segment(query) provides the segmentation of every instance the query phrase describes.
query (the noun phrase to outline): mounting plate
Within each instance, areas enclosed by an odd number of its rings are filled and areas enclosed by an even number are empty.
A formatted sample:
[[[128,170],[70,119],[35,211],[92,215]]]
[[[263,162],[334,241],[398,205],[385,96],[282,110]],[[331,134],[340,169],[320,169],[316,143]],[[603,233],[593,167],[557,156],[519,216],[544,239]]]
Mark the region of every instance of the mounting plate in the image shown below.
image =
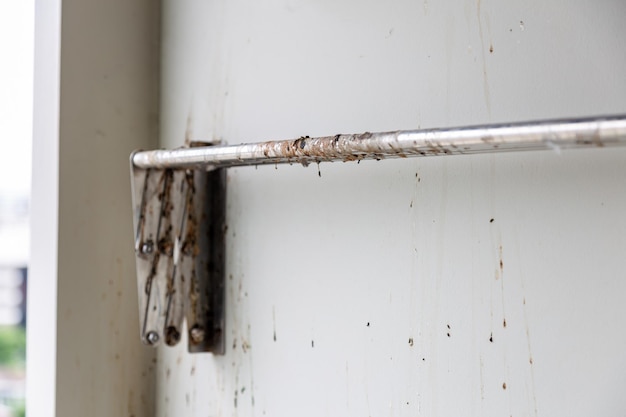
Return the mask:
[[[180,341],[183,330],[183,321],[186,317],[189,352],[210,352],[223,355],[225,347],[224,335],[225,317],[225,281],[224,277],[225,257],[224,239],[225,229],[225,170],[221,168],[208,171],[204,168],[192,169],[145,169],[134,166],[131,154],[132,198],[134,213],[135,248],[138,289],[141,340],[146,344],[157,347],[163,340],[166,345],[174,346]]]

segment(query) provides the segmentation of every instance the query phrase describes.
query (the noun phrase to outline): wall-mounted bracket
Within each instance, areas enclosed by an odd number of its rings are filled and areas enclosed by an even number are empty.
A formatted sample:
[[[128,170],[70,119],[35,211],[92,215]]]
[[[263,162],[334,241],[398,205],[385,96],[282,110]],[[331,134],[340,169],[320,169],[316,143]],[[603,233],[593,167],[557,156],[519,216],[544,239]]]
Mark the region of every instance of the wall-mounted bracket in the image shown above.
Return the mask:
[[[140,168],[135,165],[131,155],[132,195],[134,214],[135,245],[141,337],[147,345],[156,346],[162,342],[170,346],[176,345],[181,339],[184,317],[188,334],[188,348],[190,352],[211,352],[220,354],[224,352],[224,238],[225,216],[225,169],[172,169]]]

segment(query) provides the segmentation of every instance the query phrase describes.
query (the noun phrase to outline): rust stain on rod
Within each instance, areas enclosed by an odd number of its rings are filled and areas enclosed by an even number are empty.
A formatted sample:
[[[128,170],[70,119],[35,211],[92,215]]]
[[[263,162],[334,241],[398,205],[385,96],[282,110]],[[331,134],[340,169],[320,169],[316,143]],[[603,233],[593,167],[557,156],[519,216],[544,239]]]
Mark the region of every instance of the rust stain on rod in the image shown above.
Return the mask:
[[[132,156],[134,165],[141,168],[194,168],[203,167],[212,168],[269,164],[299,163],[304,164],[337,161],[353,161],[357,160],[469,154],[534,150],[582,148],[626,145],[626,115],[478,126],[443,129],[413,130],[375,133],[345,134],[312,138],[305,136],[296,139],[234,145],[194,147],[171,150],[139,151]]]

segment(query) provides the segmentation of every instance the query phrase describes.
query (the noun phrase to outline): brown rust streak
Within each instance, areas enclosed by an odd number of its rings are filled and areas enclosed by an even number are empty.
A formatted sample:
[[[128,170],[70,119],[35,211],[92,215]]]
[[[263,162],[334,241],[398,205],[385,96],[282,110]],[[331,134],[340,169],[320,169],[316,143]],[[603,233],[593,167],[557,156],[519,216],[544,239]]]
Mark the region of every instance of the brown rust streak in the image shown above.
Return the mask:
[[[186,212],[185,214],[186,218],[185,236],[181,250],[181,256],[188,256],[194,258],[198,256],[200,249],[198,239],[199,227],[199,221],[194,202],[196,190],[194,178],[195,176],[194,171],[188,170],[185,177],[188,189],[187,193]],[[192,317],[198,317],[199,301],[199,297],[196,268],[194,266],[189,273],[190,286],[189,289],[189,303],[188,308]],[[189,329],[197,324],[188,322]]]
[[[596,131],[593,136],[593,142],[595,146],[600,147],[604,147],[604,144],[600,135],[600,131]]]
[[[193,317],[198,317],[198,309],[199,293],[197,287],[197,282],[196,284],[197,279],[195,267],[194,267],[191,272],[190,282],[189,303],[190,312]],[[191,328],[195,323],[187,324]]]
[[[591,137],[588,135],[577,135],[576,138],[576,144],[579,145],[593,145],[597,147],[604,147],[604,144],[599,131],[596,131]]]
[[[172,239],[172,221],[171,216],[173,209],[172,195],[171,195],[174,179],[173,170],[169,169],[163,173],[164,186],[163,191],[161,212],[162,224],[158,233],[159,239],[157,244],[158,252],[164,256],[168,257],[170,265],[168,269],[171,267],[172,258],[174,247],[174,243]],[[166,294],[169,298],[174,292],[173,276],[168,273],[166,283]]]
[[[274,141],[264,142],[259,144],[262,152],[266,157],[274,159],[286,160],[290,162],[324,162],[339,158],[345,161],[352,161],[365,158],[368,154],[375,154],[381,150],[370,146],[363,150],[359,149],[368,138],[371,137],[371,133],[364,133],[359,135],[338,135],[315,138],[311,138],[307,136],[303,136],[293,141]]]
[[[194,175],[193,171],[188,171],[186,177],[188,190],[187,197],[187,212],[184,214],[187,216],[186,225],[185,238],[182,245],[181,251],[184,255],[191,256],[197,256],[199,249],[196,236],[197,234],[198,220],[193,205],[195,190],[194,179]]]
[[[308,136],[304,136],[292,141],[269,141],[258,144],[260,151],[265,157],[274,161],[284,161],[292,163],[326,162],[339,159],[345,161],[359,161],[363,159],[384,159],[385,155],[390,153],[401,158],[407,158],[407,152],[401,149],[398,140],[398,132],[391,132],[386,140],[382,143],[377,140],[370,140],[374,135],[369,132],[354,135],[342,134],[331,136],[312,138]],[[447,153],[449,151],[433,147],[430,151],[434,153]],[[419,155],[423,152],[414,152]]]

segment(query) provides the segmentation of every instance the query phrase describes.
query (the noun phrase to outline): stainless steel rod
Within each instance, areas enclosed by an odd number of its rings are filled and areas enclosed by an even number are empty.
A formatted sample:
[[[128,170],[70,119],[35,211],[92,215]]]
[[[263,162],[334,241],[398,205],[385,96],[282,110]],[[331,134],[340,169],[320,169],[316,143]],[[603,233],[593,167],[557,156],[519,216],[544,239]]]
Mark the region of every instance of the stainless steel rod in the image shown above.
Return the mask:
[[[621,146],[626,145],[626,115],[476,126],[442,129],[412,130],[376,133],[346,134],[311,138],[307,136],[293,139],[234,145],[193,147],[170,150],[137,151],[132,157],[133,164],[140,168],[190,168],[205,167],[210,168],[272,164],[297,163],[304,164],[332,161],[344,161],[448,155],[460,155],[486,153],[551,149],[556,150],[575,148]]]

